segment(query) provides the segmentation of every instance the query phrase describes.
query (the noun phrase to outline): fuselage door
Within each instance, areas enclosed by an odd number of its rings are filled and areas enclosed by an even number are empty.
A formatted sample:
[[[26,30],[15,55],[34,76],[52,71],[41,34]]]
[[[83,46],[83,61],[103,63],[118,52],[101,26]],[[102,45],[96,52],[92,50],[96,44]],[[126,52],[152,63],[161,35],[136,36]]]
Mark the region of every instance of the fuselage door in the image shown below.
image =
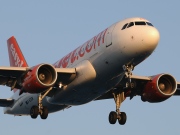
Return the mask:
[[[114,29],[116,24],[114,24],[110,27],[109,27],[106,33],[105,41],[106,43],[106,47],[108,47],[112,45],[112,33]]]

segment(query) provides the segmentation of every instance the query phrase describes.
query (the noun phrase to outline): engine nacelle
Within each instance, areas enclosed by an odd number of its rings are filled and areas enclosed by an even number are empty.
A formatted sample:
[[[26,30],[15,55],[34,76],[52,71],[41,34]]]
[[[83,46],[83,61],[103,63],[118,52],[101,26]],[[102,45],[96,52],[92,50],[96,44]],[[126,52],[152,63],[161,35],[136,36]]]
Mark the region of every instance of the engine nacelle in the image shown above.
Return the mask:
[[[46,64],[41,64],[37,65],[31,68],[24,77],[22,85],[23,86],[22,90],[27,92],[30,93],[40,93],[46,90],[55,84],[55,83],[57,79],[57,73],[55,69],[52,65]]]
[[[161,102],[167,99],[173,95],[176,91],[177,87],[177,83],[174,77],[168,74],[158,74],[160,75],[156,75],[151,78],[152,80],[147,83],[144,88],[141,98],[143,101],[147,101],[153,103],[157,102]]]

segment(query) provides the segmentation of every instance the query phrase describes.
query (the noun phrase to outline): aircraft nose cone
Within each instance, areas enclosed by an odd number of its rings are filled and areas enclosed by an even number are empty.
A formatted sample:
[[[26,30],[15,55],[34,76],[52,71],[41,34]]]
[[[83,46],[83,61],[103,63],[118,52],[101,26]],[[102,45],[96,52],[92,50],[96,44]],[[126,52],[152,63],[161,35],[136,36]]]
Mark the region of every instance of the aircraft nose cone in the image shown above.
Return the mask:
[[[134,55],[138,57],[146,57],[148,56],[154,51],[158,44],[160,37],[160,35],[158,31],[155,27],[146,26],[144,27],[137,27],[131,30],[129,33],[131,32],[132,33],[128,35],[128,34],[122,37],[122,41],[124,40],[126,43],[122,49],[124,54],[128,55],[129,56],[133,56],[134,58]]]
[[[146,46],[148,50],[153,51],[157,46],[160,39],[160,35],[157,29],[153,27],[151,27],[151,28],[146,30],[143,37],[144,37],[143,40],[143,45],[145,45]]]

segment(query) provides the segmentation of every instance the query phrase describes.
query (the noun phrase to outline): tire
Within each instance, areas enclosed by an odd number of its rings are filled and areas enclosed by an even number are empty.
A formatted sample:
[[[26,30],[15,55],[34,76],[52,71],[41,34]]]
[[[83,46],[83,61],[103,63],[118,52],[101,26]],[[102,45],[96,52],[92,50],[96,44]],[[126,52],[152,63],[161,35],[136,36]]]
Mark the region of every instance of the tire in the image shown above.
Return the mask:
[[[36,119],[39,113],[39,108],[36,106],[32,106],[31,110],[30,111],[30,115],[32,119]]]
[[[145,98],[142,96],[141,95],[141,100],[144,102],[146,102]]]
[[[110,111],[109,118],[109,123],[111,124],[115,124],[117,120],[117,113],[113,111],[111,113]]]
[[[44,106],[42,110],[42,114],[40,114],[41,118],[42,119],[46,119],[48,116],[48,111],[47,107]]]
[[[118,121],[120,125],[124,125],[126,123],[127,117],[125,112],[121,112],[120,117],[120,119]]]

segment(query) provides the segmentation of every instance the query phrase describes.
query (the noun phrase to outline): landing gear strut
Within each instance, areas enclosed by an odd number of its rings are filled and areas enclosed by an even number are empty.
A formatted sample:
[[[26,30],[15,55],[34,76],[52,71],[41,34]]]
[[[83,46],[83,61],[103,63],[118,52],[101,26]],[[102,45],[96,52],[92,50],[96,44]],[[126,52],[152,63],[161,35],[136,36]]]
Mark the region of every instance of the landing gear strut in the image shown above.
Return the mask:
[[[126,118],[126,113],[124,112],[120,112],[120,108],[119,110],[121,103],[125,100],[124,93],[124,92],[120,93],[113,93],[114,98],[116,105],[116,113],[115,111],[111,111],[109,115],[109,123],[111,124],[115,124],[117,120],[118,120],[118,121],[120,125],[124,125],[126,122],[127,116]]]
[[[132,71],[134,70],[134,66],[131,64],[129,65],[123,65],[123,68],[125,72],[125,76],[127,79],[126,85],[125,88],[128,88],[132,90],[132,89],[136,88],[136,83],[131,80],[132,76]],[[130,101],[136,94],[135,91],[131,91],[130,97]]]
[[[128,82],[126,83],[131,83],[132,70],[133,71],[134,70],[134,66],[131,64],[129,65],[123,65],[123,70],[125,71],[125,75],[128,80]],[[128,84],[126,84],[126,85],[127,85]]]
[[[38,98],[38,106],[32,106],[31,111],[30,109],[30,114],[31,118],[36,119],[39,114],[41,117],[41,119],[46,119],[48,116],[48,111],[47,107],[43,106],[42,103],[43,98],[52,90],[52,87],[50,87],[43,95],[41,92]]]
[[[118,120],[118,121],[120,125],[124,125],[126,122],[127,117],[125,112],[120,112],[120,108],[119,110],[121,103],[125,100],[124,93],[125,92],[114,92],[113,94],[112,92],[114,99],[114,100],[116,104],[116,111],[114,111],[110,112],[109,117],[109,123],[111,124],[115,124],[117,120]],[[133,89],[136,87],[136,83],[131,80],[132,76],[132,72],[134,69],[134,65],[130,64],[126,65],[123,65],[123,69],[125,74],[125,78],[127,78],[127,82],[125,83],[125,87],[123,88],[128,89],[130,89],[131,91],[130,98],[131,100],[135,95],[136,93],[133,91],[132,90]]]

